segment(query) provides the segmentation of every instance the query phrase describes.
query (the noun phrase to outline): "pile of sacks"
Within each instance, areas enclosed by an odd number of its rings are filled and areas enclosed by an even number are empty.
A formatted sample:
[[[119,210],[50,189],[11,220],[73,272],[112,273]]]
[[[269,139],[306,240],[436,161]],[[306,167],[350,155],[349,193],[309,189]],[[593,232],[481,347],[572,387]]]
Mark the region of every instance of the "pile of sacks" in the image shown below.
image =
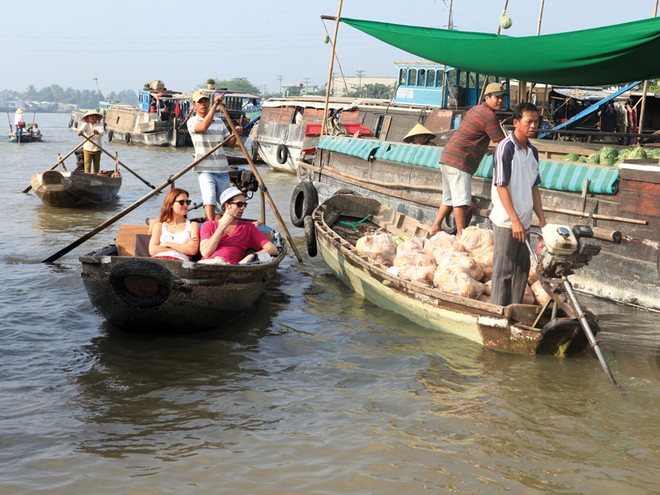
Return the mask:
[[[404,279],[414,281],[459,296],[490,302],[490,292],[493,269],[493,240],[492,231],[472,226],[463,230],[462,236],[458,238],[441,231],[429,239],[418,237],[407,239],[395,237],[388,233],[382,233],[364,236],[358,239],[356,246],[359,253],[364,254],[389,268],[388,273]],[[526,304],[544,304],[549,297],[536,279],[534,268],[532,266],[526,292],[522,302]]]

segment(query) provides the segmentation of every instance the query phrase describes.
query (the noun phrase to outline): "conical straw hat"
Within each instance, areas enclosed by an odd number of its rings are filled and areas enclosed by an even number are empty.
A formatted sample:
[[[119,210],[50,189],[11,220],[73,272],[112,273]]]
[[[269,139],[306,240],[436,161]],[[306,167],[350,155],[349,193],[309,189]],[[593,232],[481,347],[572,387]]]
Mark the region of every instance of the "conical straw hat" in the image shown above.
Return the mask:
[[[436,138],[436,135],[421,124],[416,124],[409,132],[404,138],[403,141],[407,143],[411,141],[413,137],[421,135],[426,136],[430,139]]]

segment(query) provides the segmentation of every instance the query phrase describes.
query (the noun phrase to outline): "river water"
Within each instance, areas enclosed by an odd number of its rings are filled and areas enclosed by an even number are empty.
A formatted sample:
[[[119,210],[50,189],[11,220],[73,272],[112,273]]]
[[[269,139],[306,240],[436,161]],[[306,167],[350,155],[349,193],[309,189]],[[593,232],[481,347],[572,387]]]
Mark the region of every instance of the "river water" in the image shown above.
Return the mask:
[[[22,194],[32,174],[50,167],[80,141],[67,126],[69,115],[38,115],[45,142],[19,145],[0,139],[1,196],[4,201],[3,232],[0,238],[0,318],[2,333],[0,368],[0,495],[8,494],[298,494],[505,493],[530,494],[660,493],[660,315],[581,296],[584,302],[601,315],[600,347],[624,393],[611,386],[592,351],[563,360],[550,357],[523,357],[492,352],[458,338],[428,330],[361,300],[334,278],[320,258],[307,258],[302,230],[288,224],[289,199],[296,178],[258,168],[305,261],[299,264],[291,252],[260,306],[225,332],[210,332],[187,337],[146,337],[127,334],[111,327],[93,309],[82,285],[78,256],[113,241],[115,224],[49,265],[40,262],[136,201],[151,189],[125,170],[119,201],[95,210],[50,209],[33,194]],[[148,182],[157,185],[192,161],[191,150],[150,149],[105,142],[104,146]],[[157,215],[162,194],[125,216],[123,222],[140,223]],[[177,182],[199,200],[196,178],[190,173]],[[256,198],[246,214],[259,216]],[[112,161],[104,155],[102,165],[106,169]]]

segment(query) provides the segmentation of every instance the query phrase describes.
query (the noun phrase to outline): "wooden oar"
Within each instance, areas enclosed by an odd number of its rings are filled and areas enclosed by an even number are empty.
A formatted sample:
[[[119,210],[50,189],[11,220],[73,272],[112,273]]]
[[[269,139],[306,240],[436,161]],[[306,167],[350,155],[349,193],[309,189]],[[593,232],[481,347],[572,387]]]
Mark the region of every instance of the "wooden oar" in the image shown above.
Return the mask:
[[[67,158],[83,145],[90,139],[91,139],[91,135],[90,137],[86,137],[82,142],[75,147],[68,153],[64,156],[59,158],[58,161],[48,170],[50,171],[54,170],[57,166],[64,162],[65,159]],[[32,188],[31,184],[21,192],[26,193],[28,193]]]
[[[230,136],[214,147],[208,152],[185,167],[175,175],[171,176],[163,183],[145,195],[130,206],[104,222],[88,233],[84,235],[61,250],[42,261],[44,263],[51,263],[103,230],[142,204],[165,188],[169,186],[199,163],[205,159],[220,148],[230,140],[232,136]]]
[[[103,147],[98,144],[95,145],[100,148],[101,151],[107,155],[124,168],[148,186],[153,189],[156,187],[150,183],[146,180],[140,176],[126,165],[119,160],[116,152],[115,156],[114,156],[103,148]]]
[[[261,190],[268,202],[288,240],[299,262],[302,262],[302,258],[279,212],[262,179],[242,141],[241,138],[233,124],[232,120],[222,102],[219,107],[222,111],[226,119],[233,136],[236,136],[236,141],[240,146],[251,169],[257,180]]]

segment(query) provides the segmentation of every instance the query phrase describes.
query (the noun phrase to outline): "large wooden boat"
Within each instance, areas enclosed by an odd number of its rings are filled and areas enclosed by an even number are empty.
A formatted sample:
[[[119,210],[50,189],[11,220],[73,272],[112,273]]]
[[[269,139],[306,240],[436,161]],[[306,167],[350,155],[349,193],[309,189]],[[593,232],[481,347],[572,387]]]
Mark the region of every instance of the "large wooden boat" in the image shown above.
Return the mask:
[[[314,246],[338,278],[357,293],[382,308],[396,312],[421,325],[457,335],[494,350],[526,354],[567,354],[583,350],[588,344],[572,308],[560,303],[561,308],[554,315],[550,305],[514,304],[505,307],[447,293],[419,282],[405,280],[392,273],[387,266],[358,251],[356,247],[356,240],[361,233],[388,232],[394,236],[409,239],[416,236],[428,237],[428,227],[410,217],[386,207],[374,199],[363,198],[350,194],[332,196],[313,212],[313,229],[305,233],[315,236]],[[593,332],[598,330],[595,316],[587,311],[587,318]]]
[[[273,170],[295,174],[300,163],[310,159],[320,138],[324,112],[324,98],[319,96],[304,96],[302,97],[272,98],[263,102],[263,111],[259,122],[252,132],[251,137],[257,153]],[[449,124],[455,111],[414,107],[406,104],[398,105],[387,100],[332,97],[328,105],[328,124],[325,132],[329,134],[349,136],[376,137],[380,139],[401,140],[411,128],[422,119],[434,133],[450,129]]]
[[[98,174],[86,174],[80,168],[72,171],[50,170],[32,175],[31,185],[35,193],[46,205],[56,207],[82,208],[91,207],[114,200],[117,196],[122,184],[122,176],[116,171],[102,172]]]
[[[215,329],[225,329],[226,324],[254,306],[259,300],[286,254],[286,247],[276,232],[268,227],[261,227],[262,231],[271,237],[279,250],[279,255],[266,262],[237,265],[215,265],[151,258],[148,254],[148,244],[147,225],[122,225],[114,244],[81,257],[83,282],[92,304],[111,324],[126,331],[149,333],[189,333]]]
[[[617,166],[606,166],[541,159],[541,194],[547,221],[561,224],[586,223],[594,228],[602,252],[594,261],[570,277],[577,289],[601,297],[623,303],[660,311],[660,164],[658,159],[639,159],[627,160]],[[316,205],[342,190],[349,190],[363,196],[377,199],[385,205],[431,226],[441,201],[442,181],[438,163],[441,148],[325,135],[318,144],[314,162],[302,164],[299,170],[299,184],[294,190],[291,200],[291,220],[300,226],[305,215],[310,215]],[[472,181],[472,195],[480,203],[473,218],[474,223],[486,221],[491,203],[492,155],[486,155]]]
[[[189,95],[176,91],[168,90],[162,81],[155,80],[145,86],[138,94],[138,106],[106,102],[101,102],[101,108],[104,113],[108,141],[122,142],[152,146],[169,146],[176,147],[193,146],[186,127],[185,122],[190,110]]]

